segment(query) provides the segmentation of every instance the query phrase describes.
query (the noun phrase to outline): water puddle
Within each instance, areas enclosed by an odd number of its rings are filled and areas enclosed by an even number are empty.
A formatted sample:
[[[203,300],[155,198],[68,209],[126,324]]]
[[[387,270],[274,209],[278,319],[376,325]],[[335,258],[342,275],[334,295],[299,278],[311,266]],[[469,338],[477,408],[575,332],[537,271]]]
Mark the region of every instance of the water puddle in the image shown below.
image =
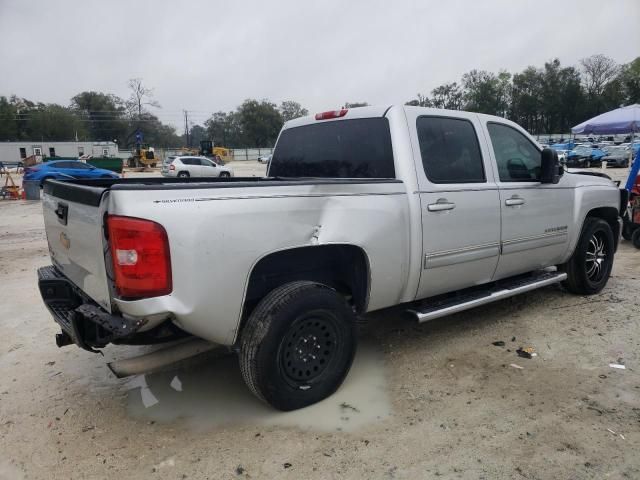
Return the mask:
[[[184,423],[187,427],[200,430],[232,424],[294,427],[325,431],[353,431],[367,424],[381,420],[390,415],[390,403],[386,387],[386,377],[382,353],[373,345],[362,341],[347,380],[333,396],[309,407],[291,412],[278,412],[255,398],[244,384],[235,355],[220,358],[182,370],[156,373],[135,377],[128,383],[127,410],[132,417],[147,421]]]

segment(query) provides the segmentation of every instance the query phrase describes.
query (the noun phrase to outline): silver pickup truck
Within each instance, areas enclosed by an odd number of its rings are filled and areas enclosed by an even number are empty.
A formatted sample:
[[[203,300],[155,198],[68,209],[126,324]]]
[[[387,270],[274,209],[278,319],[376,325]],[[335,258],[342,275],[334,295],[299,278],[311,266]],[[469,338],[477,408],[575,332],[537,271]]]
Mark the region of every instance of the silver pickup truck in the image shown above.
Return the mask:
[[[597,293],[607,284],[620,234],[620,213],[626,194],[604,175],[563,172],[553,150],[542,150],[524,129],[502,118],[473,113],[403,106],[384,106],[325,112],[287,122],[279,136],[266,178],[131,178],[115,180],[47,181],[44,188],[43,210],[52,265],[39,270],[39,286],[44,301],[63,331],[57,335],[58,346],[73,343],[92,352],[111,343],[128,344],[155,343],[188,335],[233,348],[238,353],[243,377],[253,393],[279,410],[291,410],[311,404],[333,394],[347,375],[356,349],[355,319],[373,311],[401,304],[421,322],[559,282],[569,291],[580,295]]]

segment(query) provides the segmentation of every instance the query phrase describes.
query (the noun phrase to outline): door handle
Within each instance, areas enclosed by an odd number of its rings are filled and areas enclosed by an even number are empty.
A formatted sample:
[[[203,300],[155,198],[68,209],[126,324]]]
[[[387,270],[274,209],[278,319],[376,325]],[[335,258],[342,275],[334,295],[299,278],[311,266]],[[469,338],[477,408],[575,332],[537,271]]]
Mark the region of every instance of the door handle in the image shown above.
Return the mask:
[[[513,196],[505,201],[505,205],[508,206],[513,206],[524,205],[526,201],[522,198],[515,196]]]
[[[428,204],[427,207],[428,211],[433,212],[443,211],[447,210],[451,210],[455,208],[456,204],[448,201],[447,199],[441,198],[436,201],[437,202],[432,204]]]

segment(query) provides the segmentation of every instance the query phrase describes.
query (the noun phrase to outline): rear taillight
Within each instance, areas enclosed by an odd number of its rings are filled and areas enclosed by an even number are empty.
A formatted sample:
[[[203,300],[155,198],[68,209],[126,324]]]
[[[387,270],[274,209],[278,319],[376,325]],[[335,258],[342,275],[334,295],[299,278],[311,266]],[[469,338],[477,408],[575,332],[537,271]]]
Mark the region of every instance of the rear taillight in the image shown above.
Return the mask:
[[[142,298],[166,295],[172,292],[171,260],[167,235],[165,229],[159,224],[152,221],[130,217],[109,215],[107,219],[107,225],[114,272],[116,290],[119,296],[125,298]]]
[[[169,170],[175,170],[175,165],[171,164],[169,167]]]
[[[343,109],[339,110],[329,111],[318,113],[315,116],[315,120],[324,120],[338,118],[342,117],[346,115],[348,111],[348,109]]]

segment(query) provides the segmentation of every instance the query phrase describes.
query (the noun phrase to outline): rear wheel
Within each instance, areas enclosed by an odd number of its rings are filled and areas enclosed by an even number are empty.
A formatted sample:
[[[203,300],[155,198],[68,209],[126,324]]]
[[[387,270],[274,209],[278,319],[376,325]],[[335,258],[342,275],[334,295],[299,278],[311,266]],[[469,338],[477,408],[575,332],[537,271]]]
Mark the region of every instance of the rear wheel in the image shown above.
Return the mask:
[[[612,268],[614,256],[614,238],[611,228],[607,222],[598,218],[588,217],[583,225],[582,232],[573,254],[567,263],[561,266],[561,270],[566,271],[568,278],[563,283],[566,289],[575,294],[588,295],[600,292],[607,284]]]
[[[640,228],[636,228],[632,235],[631,239],[632,243],[636,248],[640,249]]]
[[[187,178],[191,175],[187,172],[186,172],[182,171],[184,172],[179,172],[177,176],[181,178]]]
[[[278,287],[261,300],[250,316],[242,333],[240,345],[240,364],[243,377],[247,385],[256,396],[279,410],[288,411],[311,405],[331,395],[339,388],[351,367],[356,347],[355,317],[351,308],[342,296],[325,285],[308,281],[297,281]]]
[[[590,160],[586,160],[584,163],[584,167],[586,168],[590,168],[591,166],[591,162]]]

